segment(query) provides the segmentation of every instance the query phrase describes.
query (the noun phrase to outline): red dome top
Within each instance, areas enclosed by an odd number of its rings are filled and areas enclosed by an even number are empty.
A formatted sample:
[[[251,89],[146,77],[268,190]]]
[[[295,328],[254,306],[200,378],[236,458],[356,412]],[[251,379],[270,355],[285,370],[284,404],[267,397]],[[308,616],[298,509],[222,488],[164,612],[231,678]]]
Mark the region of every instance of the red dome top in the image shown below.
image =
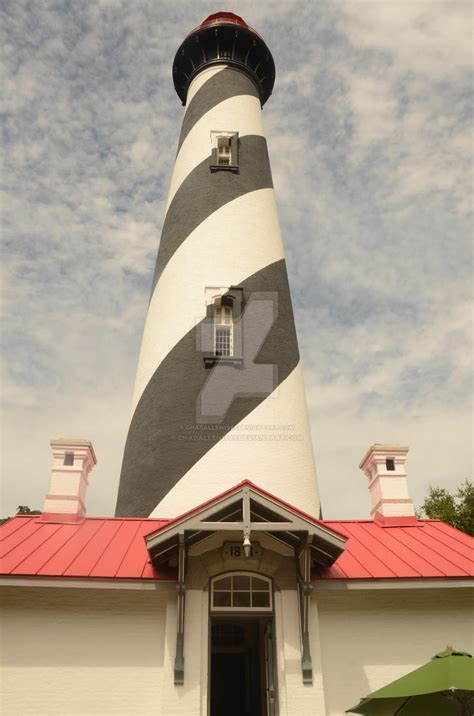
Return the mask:
[[[260,35],[239,16],[230,12],[218,12],[207,17],[202,23],[192,30],[190,34],[198,30],[211,25],[228,24],[233,24],[241,26],[261,37]]]

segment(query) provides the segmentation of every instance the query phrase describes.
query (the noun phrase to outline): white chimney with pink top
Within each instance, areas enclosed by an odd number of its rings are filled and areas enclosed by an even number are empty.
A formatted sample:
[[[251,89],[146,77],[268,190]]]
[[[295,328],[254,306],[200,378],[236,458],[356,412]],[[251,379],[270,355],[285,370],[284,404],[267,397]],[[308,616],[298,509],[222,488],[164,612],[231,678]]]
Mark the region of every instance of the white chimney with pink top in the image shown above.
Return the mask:
[[[85,498],[88,485],[88,475],[97,462],[91,441],[78,438],[57,438],[50,441],[54,460],[53,465],[49,492],[46,496],[43,508],[43,514],[64,515],[79,517],[84,517],[86,513]]]

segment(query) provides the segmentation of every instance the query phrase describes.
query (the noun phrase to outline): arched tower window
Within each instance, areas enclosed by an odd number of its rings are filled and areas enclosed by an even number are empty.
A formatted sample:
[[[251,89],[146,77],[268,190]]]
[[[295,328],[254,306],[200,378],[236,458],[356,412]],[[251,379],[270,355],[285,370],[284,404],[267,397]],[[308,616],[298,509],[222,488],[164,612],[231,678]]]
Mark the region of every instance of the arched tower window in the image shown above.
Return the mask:
[[[267,577],[245,572],[233,572],[213,578],[211,582],[211,611],[215,612],[224,611],[236,611],[241,612],[256,611],[271,612],[273,608],[271,580]]]
[[[203,359],[206,368],[211,368],[217,363],[241,367],[243,363],[242,346],[242,330],[243,288],[235,286],[213,286],[205,288],[206,310],[206,320],[203,324],[202,339],[201,343],[204,355]]]

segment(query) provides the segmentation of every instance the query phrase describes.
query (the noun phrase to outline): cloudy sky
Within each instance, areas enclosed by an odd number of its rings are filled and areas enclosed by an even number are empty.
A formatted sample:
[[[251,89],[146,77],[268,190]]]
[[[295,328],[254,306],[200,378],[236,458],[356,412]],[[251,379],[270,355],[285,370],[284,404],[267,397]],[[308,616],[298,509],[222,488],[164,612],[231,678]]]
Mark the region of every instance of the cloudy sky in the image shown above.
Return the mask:
[[[471,2],[397,1],[306,2],[237,0],[225,8],[197,0],[80,0],[2,0],[3,165],[3,382],[3,515],[12,514],[19,503],[40,509],[50,481],[50,437],[74,435],[92,439],[98,458],[88,495],[89,515],[113,515],[139,348],[182,111],[171,80],[171,61],[185,34],[211,13],[224,8],[240,14],[264,36],[274,56],[277,72],[274,94],[263,108],[305,373],[316,458],[325,518],[367,518],[370,500],[358,462],[372,442],[398,442],[410,445],[408,466],[410,495],[420,504],[430,484],[453,489],[471,473],[472,448],[470,403],[472,346],[470,329],[471,123]]]

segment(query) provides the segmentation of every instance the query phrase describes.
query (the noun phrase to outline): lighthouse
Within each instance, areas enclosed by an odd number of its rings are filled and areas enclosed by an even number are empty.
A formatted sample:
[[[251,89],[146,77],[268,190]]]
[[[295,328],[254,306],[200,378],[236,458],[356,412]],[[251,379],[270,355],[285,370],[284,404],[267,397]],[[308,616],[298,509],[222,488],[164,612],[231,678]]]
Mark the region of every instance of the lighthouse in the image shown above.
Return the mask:
[[[140,517],[177,515],[246,479],[313,515],[319,515],[319,500],[302,371],[261,109],[271,95],[276,74],[272,55],[260,35],[235,14],[222,12],[209,17],[186,37],[173,60],[173,79],[178,96],[185,107],[145,324],[134,389],[131,420],[124,453],[116,511],[117,516]]]

